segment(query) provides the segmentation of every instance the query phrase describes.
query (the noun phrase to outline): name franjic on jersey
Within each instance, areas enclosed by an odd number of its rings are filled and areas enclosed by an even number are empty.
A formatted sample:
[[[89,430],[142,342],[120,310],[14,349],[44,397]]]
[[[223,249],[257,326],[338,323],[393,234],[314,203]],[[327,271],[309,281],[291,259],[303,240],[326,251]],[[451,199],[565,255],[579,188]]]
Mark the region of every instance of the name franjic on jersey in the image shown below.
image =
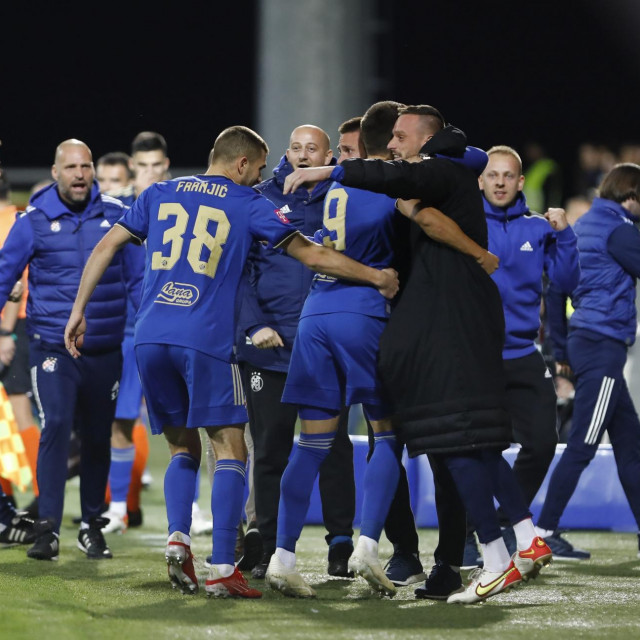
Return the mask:
[[[179,181],[176,188],[176,192],[182,191],[184,192],[203,193],[222,198],[226,197],[228,188],[227,185],[215,183],[211,183],[206,181]]]
[[[186,307],[195,304],[199,298],[199,290],[195,286],[185,283],[167,282],[162,288],[155,301],[156,303],[167,304]]]

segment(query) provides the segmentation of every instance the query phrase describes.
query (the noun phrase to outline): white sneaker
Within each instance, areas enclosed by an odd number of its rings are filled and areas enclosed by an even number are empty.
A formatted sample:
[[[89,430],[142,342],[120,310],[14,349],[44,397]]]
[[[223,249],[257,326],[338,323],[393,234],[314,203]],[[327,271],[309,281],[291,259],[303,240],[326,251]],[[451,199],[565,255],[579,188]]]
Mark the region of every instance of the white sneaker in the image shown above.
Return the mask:
[[[392,598],[396,593],[396,588],[386,575],[384,570],[377,556],[366,551],[363,546],[357,544],[355,549],[348,562],[348,566],[349,570],[362,577],[377,591],[382,593]]]
[[[316,593],[304,580],[300,573],[293,569],[290,570],[285,567],[274,553],[271,557],[265,576],[266,582],[272,589],[277,590],[289,597],[308,598],[316,597]]]
[[[103,534],[112,533],[124,533],[128,527],[128,515],[126,514],[123,516],[112,512],[108,510],[101,516],[109,519],[109,523],[102,528],[101,530]]]
[[[490,597],[506,591],[522,581],[522,577],[518,569],[512,561],[504,572],[490,572],[483,568],[471,573],[472,580],[465,590],[459,593],[452,594],[447,600],[447,603],[472,604],[483,601]]]
[[[148,489],[151,485],[153,482],[153,478],[149,471],[145,467],[145,469],[141,477],[141,484],[144,489]]]
[[[200,509],[196,510],[194,509],[192,512],[191,535],[203,535],[212,533],[213,526],[213,522],[211,518],[207,518]]]

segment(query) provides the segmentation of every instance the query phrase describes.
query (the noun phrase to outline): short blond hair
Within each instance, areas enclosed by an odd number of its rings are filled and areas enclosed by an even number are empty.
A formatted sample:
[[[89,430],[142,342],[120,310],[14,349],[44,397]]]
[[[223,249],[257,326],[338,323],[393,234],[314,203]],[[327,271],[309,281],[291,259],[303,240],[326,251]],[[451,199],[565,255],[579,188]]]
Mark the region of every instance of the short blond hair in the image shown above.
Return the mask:
[[[495,154],[511,155],[518,163],[519,171],[519,175],[522,175],[522,170],[523,164],[520,156],[515,149],[507,145],[497,145],[490,148],[487,152],[488,156]]]

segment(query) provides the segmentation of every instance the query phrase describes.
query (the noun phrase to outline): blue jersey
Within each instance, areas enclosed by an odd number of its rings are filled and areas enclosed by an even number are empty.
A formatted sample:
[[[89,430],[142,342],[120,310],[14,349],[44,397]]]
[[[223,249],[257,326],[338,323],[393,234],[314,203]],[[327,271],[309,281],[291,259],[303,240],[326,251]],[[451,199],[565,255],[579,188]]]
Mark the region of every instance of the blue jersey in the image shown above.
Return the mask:
[[[338,183],[333,184],[325,197],[323,227],[316,235],[315,239],[368,266],[380,269],[391,266],[393,259],[393,244],[395,233],[395,201],[387,196],[353,188],[344,187]],[[300,318],[319,314],[341,312],[353,312],[376,317],[388,318],[390,311],[389,303],[375,287],[316,274]]]
[[[236,295],[247,254],[254,240],[267,240],[274,248],[298,231],[275,208],[271,202],[248,187],[239,185],[225,177],[197,175],[156,183],[145,190],[118,223],[142,243],[146,239],[147,255],[141,305],[136,317],[135,344],[156,343],[188,347],[228,361],[233,359],[234,330]]]

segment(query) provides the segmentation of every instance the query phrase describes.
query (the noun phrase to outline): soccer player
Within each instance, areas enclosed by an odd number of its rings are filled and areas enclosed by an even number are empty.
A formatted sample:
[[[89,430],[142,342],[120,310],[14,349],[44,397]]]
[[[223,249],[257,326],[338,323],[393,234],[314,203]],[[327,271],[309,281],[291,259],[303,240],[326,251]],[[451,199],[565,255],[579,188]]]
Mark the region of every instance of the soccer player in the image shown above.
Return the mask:
[[[172,584],[185,592],[194,593],[198,588],[190,546],[191,509],[202,446],[197,427],[205,427],[217,456],[211,503],[214,518],[212,559],[205,590],[213,596],[261,597],[261,592],[251,588],[234,563],[234,550],[243,494],[246,456],[243,432],[247,416],[238,368],[233,355],[236,294],[249,248],[254,239],[265,240],[316,270],[369,283],[391,298],[398,289],[394,270],[378,270],[360,264],[328,248],[317,245],[302,236],[268,200],[251,189],[265,165],[268,147],[259,135],[244,126],[226,128],[215,140],[206,174],[157,183],[146,189],[93,253],[87,265],[66,330],[66,347],[74,357],[80,356],[84,324],[83,313],[95,285],[117,251],[130,241],[147,241],[147,257],[141,306],[136,322],[135,349],[153,434],[164,433],[172,456],[164,479],[169,532],[165,555]]]
[[[348,564],[349,570],[364,577],[375,589],[387,595],[395,595],[395,587],[385,575],[378,559],[378,540],[398,482],[402,445],[397,443],[390,421],[391,407],[385,398],[377,374],[376,362],[380,335],[390,312],[390,306],[380,292],[371,287],[316,274],[302,310],[282,400],[297,405],[301,423],[301,432],[298,445],[282,477],[276,547],[266,574],[268,585],[290,597],[314,597],[315,593],[295,568],[295,547],[303,526],[314,482],[336,436],[342,407],[361,403],[375,434],[375,447],[365,473],[365,492],[360,538]],[[394,200],[386,196],[355,189],[346,189],[334,182],[324,199],[323,227],[316,235],[319,241],[363,263],[380,268],[392,265],[396,218]],[[362,136],[370,157],[388,157],[386,144],[390,135],[388,112],[394,122],[399,104],[390,102],[384,108],[368,112],[363,119]],[[385,126],[389,135],[375,146],[366,140],[367,133]]]

